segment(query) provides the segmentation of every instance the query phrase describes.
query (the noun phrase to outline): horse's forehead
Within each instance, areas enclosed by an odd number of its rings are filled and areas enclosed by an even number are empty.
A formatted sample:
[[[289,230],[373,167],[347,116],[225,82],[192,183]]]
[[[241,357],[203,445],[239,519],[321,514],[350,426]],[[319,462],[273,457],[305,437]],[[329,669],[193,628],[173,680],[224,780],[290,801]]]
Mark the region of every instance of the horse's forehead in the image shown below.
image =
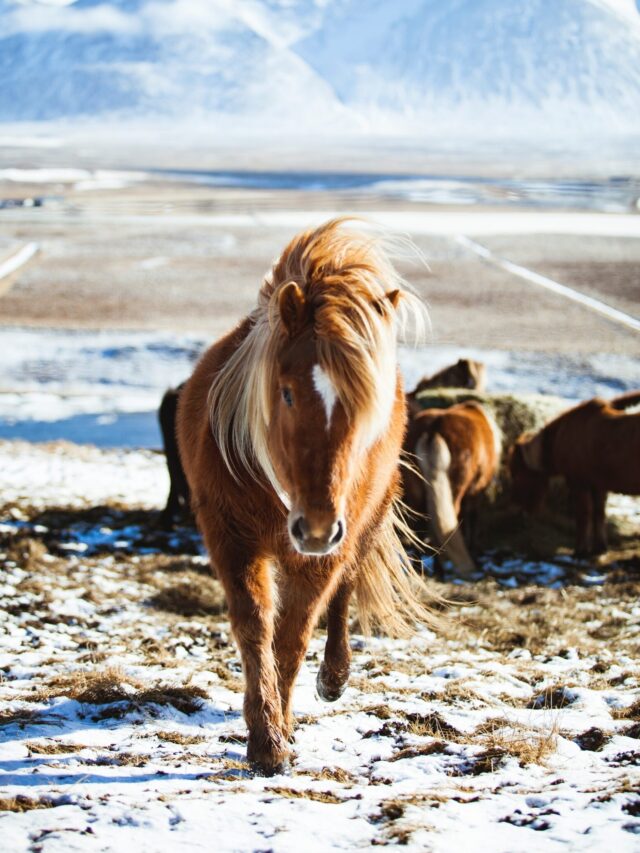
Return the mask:
[[[282,349],[279,355],[279,363],[281,371],[288,374],[303,373],[308,373],[312,365],[317,362],[317,349],[316,342],[312,335],[302,335],[292,341],[288,342]]]

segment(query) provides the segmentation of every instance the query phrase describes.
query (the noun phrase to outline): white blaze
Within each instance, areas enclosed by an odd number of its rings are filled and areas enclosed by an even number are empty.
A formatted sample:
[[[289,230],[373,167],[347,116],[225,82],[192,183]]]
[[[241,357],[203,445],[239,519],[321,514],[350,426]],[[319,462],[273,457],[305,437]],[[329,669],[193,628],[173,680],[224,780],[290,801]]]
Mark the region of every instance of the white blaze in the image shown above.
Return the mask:
[[[333,410],[337,399],[337,394],[332,381],[328,374],[324,371],[320,365],[316,364],[313,368],[312,373],[312,377],[315,389],[324,404],[327,420],[327,429],[329,429]]]

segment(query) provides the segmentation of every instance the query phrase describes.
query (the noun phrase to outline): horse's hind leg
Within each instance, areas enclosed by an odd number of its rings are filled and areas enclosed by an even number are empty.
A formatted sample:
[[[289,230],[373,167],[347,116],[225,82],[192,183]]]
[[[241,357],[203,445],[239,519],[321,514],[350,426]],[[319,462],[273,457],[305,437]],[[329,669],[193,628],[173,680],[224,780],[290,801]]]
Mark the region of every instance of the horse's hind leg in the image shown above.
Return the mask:
[[[326,701],[336,701],[342,694],[346,686],[350,672],[351,656],[351,650],[349,642],[349,633],[348,616],[349,604],[354,585],[353,579],[344,579],[329,604],[327,616],[327,639],[324,656],[324,660],[319,669],[317,679],[317,690],[320,697]]]
[[[573,491],[576,525],[576,539],[575,556],[586,556],[590,554],[592,547],[592,537],[591,537],[593,517],[593,504],[591,491],[587,489],[573,487]]]
[[[593,553],[598,554],[606,553],[608,546],[607,542],[606,523],[606,515],[605,511],[607,498],[607,492],[598,490],[593,490],[592,494],[593,510],[593,515],[592,519],[593,525]]]
[[[220,579],[225,589],[233,632],[240,649],[246,683],[244,714],[248,730],[247,758],[259,771],[268,775],[281,771],[285,766],[289,751],[283,729],[283,719],[273,651],[274,615],[269,564],[266,560],[242,561],[241,555],[225,555],[224,561],[212,548]],[[244,562],[244,571],[237,568]]]

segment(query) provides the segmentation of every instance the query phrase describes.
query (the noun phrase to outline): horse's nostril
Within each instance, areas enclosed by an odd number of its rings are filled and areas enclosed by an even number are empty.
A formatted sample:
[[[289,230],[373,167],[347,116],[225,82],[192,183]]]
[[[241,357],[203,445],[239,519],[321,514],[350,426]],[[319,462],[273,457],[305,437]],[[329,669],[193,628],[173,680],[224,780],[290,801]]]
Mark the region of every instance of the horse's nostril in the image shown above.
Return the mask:
[[[293,523],[291,527],[291,532],[294,538],[300,542],[304,542],[306,538],[308,530],[308,526],[305,521],[303,516],[299,516]]]
[[[341,520],[338,520],[333,527],[333,534],[330,541],[330,545],[335,545],[339,543],[342,539],[344,535],[344,526]]]

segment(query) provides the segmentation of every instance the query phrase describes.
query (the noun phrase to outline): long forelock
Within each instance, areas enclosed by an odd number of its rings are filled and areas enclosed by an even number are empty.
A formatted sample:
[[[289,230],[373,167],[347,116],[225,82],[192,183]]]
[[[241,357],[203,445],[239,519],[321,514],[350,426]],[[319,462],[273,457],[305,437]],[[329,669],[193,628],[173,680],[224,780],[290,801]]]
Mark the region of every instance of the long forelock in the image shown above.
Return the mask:
[[[361,427],[367,446],[376,439],[388,423],[396,393],[396,338],[409,318],[420,336],[426,324],[426,310],[395,270],[378,238],[343,228],[343,220],[333,220],[318,229],[301,234],[288,245],[263,283],[250,332],[213,380],[209,398],[212,430],[227,467],[235,474],[233,458],[256,479],[263,472],[276,491],[281,492],[268,451],[268,428],[271,417],[272,391],[278,357],[289,339],[279,314],[278,299],[280,289],[289,282],[295,281],[303,291],[307,322],[316,340],[318,364],[327,374],[348,417]],[[395,313],[385,295],[396,289],[403,293]]]

